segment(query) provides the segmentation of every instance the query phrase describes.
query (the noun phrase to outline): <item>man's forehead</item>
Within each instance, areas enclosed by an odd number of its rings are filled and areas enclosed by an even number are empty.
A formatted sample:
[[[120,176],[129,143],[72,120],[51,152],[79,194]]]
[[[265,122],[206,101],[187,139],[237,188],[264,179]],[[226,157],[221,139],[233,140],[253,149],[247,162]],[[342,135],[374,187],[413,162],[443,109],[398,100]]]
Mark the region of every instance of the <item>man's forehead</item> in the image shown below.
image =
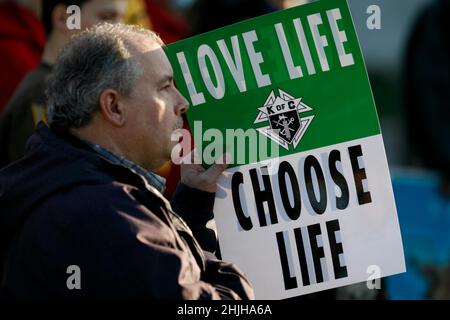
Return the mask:
[[[133,56],[141,64],[143,68],[150,68],[152,72],[153,77],[163,77],[172,76],[172,68],[168,59],[161,45],[157,43],[153,40],[149,38],[142,35],[137,35],[137,37],[133,37],[130,41],[132,44],[130,52],[133,59]]]
[[[164,51],[161,46],[161,45],[146,35],[136,33],[132,34],[126,36],[125,41],[132,55],[140,55],[148,53],[154,56],[159,56],[160,59],[162,56],[166,57]]]

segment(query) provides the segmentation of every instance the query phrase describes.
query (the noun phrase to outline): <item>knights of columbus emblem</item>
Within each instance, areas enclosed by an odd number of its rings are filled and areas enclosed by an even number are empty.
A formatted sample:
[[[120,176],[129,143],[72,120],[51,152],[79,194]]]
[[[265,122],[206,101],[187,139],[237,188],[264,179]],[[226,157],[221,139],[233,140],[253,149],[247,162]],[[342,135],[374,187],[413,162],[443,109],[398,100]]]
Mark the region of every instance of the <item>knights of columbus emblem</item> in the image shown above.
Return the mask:
[[[287,150],[289,150],[289,144],[296,148],[314,117],[314,115],[304,117],[300,117],[300,113],[311,111],[311,107],[302,102],[302,98],[296,98],[278,88],[279,96],[275,95],[274,90],[271,91],[263,106],[258,108],[260,112],[254,122],[254,124],[269,121],[269,126],[257,128],[258,131],[262,134],[273,140]]]

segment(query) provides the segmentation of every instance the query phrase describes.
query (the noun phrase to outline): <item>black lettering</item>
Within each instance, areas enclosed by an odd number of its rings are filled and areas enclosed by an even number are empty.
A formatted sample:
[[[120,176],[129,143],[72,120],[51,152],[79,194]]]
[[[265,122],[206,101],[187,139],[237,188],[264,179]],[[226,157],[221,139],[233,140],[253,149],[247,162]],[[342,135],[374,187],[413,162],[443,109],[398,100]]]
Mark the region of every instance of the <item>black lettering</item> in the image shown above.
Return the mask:
[[[295,109],[296,105],[295,107],[295,103],[292,99],[291,101],[288,101],[288,108],[291,109]]]
[[[250,217],[245,215],[242,208],[239,191],[239,187],[243,182],[243,174],[240,172],[235,172],[232,177],[231,186],[233,203],[238,221],[242,228],[247,231],[252,229],[253,225]]]
[[[271,109],[275,106],[272,105],[271,106],[267,106],[266,109],[269,115],[270,114],[274,114],[274,111]]]
[[[264,206],[262,205],[267,201],[269,213],[272,225],[278,223],[278,221],[272,189],[269,175],[265,174],[262,175],[263,182],[264,186],[264,190],[261,190],[258,179],[257,169],[250,169],[250,175],[253,187],[254,195],[258,214],[259,222],[261,227],[268,225],[266,220]],[[262,167],[261,170],[265,170],[262,172],[267,172],[267,167]]]
[[[340,197],[336,197],[336,205],[337,209],[343,210],[343,209],[347,208],[349,201],[349,190],[348,185],[344,176],[338,170],[336,164],[337,162],[341,162],[340,152],[337,150],[332,150],[329,155],[329,168],[331,176],[334,182],[340,189],[342,194]]]
[[[326,185],[324,175],[320,164],[317,159],[313,156],[310,155],[306,157],[304,166],[305,182],[306,187],[309,200],[314,211],[318,214],[322,214],[326,211],[327,202]],[[312,174],[311,169],[315,169],[314,170],[316,174],[319,187],[320,199],[318,202],[315,194],[312,179]]]
[[[303,242],[301,228],[295,228],[294,231],[298,255],[298,257],[301,269],[302,280],[303,286],[307,286],[310,285],[310,281],[309,276],[307,263],[306,259],[305,250]]]
[[[360,168],[358,162],[358,157],[362,156],[362,152],[361,145],[357,145],[348,148],[349,154],[353,172],[355,185],[357,190],[358,202],[360,205],[372,202],[370,192],[364,192],[362,180],[366,179],[366,172],[364,167]]]
[[[301,202],[300,191],[297,178],[293,169],[291,165],[288,162],[284,161],[279,166],[278,176],[278,180],[282,202],[285,210],[290,219],[295,220],[299,218],[301,211]],[[292,187],[294,202],[292,207],[291,205],[287,189],[287,181],[286,175],[290,176],[289,177],[290,183]]]
[[[297,282],[296,277],[291,277],[290,274],[289,264],[288,262],[285,242],[284,240],[284,236],[282,231],[276,233],[278,248],[282,270],[285,288],[287,290],[295,288],[297,288]]]
[[[320,261],[324,256],[324,252],[323,247],[319,247],[318,245],[317,238],[318,235],[321,235],[321,231],[320,224],[316,224],[308,226],[308,231],[311,249],[316,278],[317,283],[319,283],[323,282],[323,275]]]
[[[335,279],[340,279],[348,276],[346,265],[342,266],[340,265],[339,256],[341,254],[343,254],[343,248],[342,243],[336,241],[335,231],[341,231],[338,219],[326,222],[327,232],[329,240],[334,272],[335,276]]]

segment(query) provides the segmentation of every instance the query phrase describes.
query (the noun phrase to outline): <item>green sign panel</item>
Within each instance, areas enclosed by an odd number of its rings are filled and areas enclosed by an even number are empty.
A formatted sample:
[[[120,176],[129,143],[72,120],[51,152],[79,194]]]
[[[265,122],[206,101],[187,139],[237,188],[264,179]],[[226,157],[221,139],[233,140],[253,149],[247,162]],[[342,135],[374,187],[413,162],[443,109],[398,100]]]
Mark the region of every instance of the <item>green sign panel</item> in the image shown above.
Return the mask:
[[[193,130],[197,145],[205,147],[208,143],[202,134],[212,128],[220,130],[226,138],[226,129],[259,129],[260,134],[272,137],[271,141],[276,142],[278,137],[281,143],[279,154],[284,155],[334,144],[380,133],[375,107],[363,60],[346,2],[342,1],[321,1],[270,14],[184,40],[168,46],[167,53],[173,66],[177,87],[191,103],[187,116],[192,129],[195,121],[202,121],[201,128]],[[276,108],[284,99],[287,107],[278,114],[260,114],[260,108],[267,102],[273,106],[267,110],[277,112]],[[301,99],[298,115],[284,112],[290,110],[286,100]],[[271,96],[280,97],[275,105],[268,100]],[[247,154],[245,163],[252,162]],[[269,134],[278,128],[280,132]],[[229,147],[231,141],[223,141]],[[235,160],[235,164],[244,164]],[[263,130],[267,125],[269,130]]]

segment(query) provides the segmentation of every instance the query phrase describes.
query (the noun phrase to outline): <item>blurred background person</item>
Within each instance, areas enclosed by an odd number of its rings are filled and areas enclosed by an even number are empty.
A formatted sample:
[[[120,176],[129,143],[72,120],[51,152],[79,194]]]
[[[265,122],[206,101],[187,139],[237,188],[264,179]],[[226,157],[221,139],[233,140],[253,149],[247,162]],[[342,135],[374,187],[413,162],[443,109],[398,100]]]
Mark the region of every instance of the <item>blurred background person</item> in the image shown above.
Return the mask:
[[[0,168],[23,157],[27,140],[32,134],[37,123],[41,121],[46,122],[45,99],[45,83],[58,54],[64,45],[70,40],[71,36],[102,21],[115,23],[122,22],[126,12],[127,6],[127,0],[91,0],[85,1],[63,0],[47,0],[42,2],[42,20],[47,38],[40,64],[36,69],[28,73],[17,88],[0,117]],[[78,5],[81,10],[80,22],[81,20],[80,30],[71,30],[66,26],[69,15],[66,8],[70,5]]]
[[[420,275],[427,285],[422,288],[422,297],[430,299],[450,299],[450,238],[447,231],[450,226],[450,2],[446,0],[435,0],[425,6],[416,19],[407,41],[403,74],[403,97],[408,149],[409,153],[407,165],[420,169],[424,173],[420,184],[411,180],[409,189],[403,187],[410,197],[405,206],[408,210],[408,218],[404,220],[407,239],[406,246],[410,263],[410,270]],[[420,278],[408,282],[415,284],[415,292],[420,292]],[[400,209],[405,195],[399,194]],[[419,197],[414,197],[413,192],[418,193]]]
[[[45,43],[45,34],[43,26],[40,21],[41,0],[22,0],[18,1],[0,1],[0,102],[0,114],[16,88],[27,72],[38,66]]]
[[[448,186],[450,179],[450,2],[446,0],[436,0],[423,10],[414,25],[408,43],[404,68],[404,109],[406,117],[406,123],[408,143],[410,150],[409,164],[439,171],[442,176],[443,186]]]

